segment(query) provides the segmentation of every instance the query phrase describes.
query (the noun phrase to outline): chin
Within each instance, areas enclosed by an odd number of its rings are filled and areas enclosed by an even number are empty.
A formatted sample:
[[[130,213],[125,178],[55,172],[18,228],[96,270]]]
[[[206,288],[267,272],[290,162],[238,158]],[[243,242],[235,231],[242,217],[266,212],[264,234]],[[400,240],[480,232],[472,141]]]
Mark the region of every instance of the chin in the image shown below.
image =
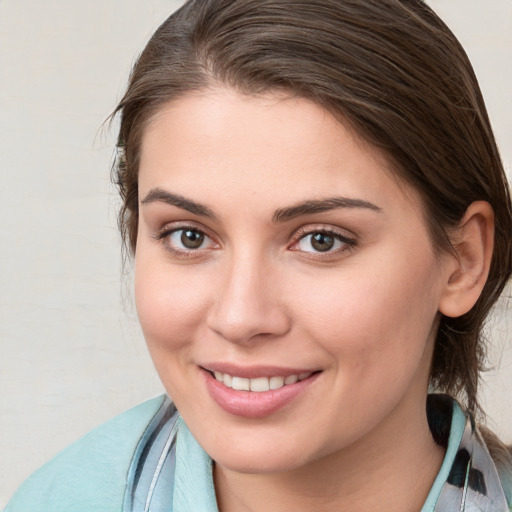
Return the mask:
[[[249,450],[246,452],[237,451],[232,453],[224,453],[217,458],[213,457],[214,462],[224,468],[234,472],[246,474],[268,474],[292,471],[304,465],[307,460],[298,458],[298,450],[295,448],[292,453],[277,453],[269,447],[271,449],[264,449]]]
[[[295,470],[321,455],[319,450],[312,444],[303,439],[295,438],[291,436],[284,437],[282,432],[274,433],[270,432],[265,433],[253,431],[254,432],[237,433],[237,435],[227,435],[220,442],[218,438],[211,439],[203,438],[201,442],[205,450],[217,464],[231,471],[248,474],[268,474]]]

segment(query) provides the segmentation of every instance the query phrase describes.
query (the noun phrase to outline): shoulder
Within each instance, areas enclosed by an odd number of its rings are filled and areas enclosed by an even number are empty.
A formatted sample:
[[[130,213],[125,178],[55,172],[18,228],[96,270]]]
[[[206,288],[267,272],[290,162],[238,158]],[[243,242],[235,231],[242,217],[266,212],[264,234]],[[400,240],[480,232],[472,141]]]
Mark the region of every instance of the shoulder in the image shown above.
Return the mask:
[[[126,483],[126,476],[136,447],[148,424],[161,407],[165,399],[163,395],[138,405],[93,430],[61,452],[27,479],[10,500],[4,512],[84,512],[99,510],[103,512],[120,512]]]

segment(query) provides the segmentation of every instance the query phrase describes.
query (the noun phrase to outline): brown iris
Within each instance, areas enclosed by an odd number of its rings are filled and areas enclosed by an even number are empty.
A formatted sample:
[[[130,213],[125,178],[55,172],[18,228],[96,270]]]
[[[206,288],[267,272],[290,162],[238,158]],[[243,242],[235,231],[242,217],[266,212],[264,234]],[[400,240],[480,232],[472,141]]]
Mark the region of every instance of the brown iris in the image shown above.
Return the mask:
[[[335,240],[333,236],[326,233],[319,232],[312,235],[311,238],[311,244],[314,249],[320,252],[325,252],[331,249],[334,245]]]
[[[196,249],[200,247],[204,241],[205,235],[198,231],[187,229],[183,229],[181,236],[181,244],[188,249]]]

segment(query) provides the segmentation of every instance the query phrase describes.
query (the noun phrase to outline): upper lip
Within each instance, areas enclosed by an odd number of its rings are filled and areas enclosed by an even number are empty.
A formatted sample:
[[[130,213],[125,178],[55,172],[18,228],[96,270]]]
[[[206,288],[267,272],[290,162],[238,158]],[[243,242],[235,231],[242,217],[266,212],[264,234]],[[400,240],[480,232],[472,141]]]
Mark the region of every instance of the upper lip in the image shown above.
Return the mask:
[[[201,364],[200,367],[211,372],[219,372],[221,373],[239,377],[252,379],[253,378],[279,376],[286,377],[290,375],[297,375],[308,372],[314,372],[318,371],[318,368],[295,368],[267,365],[252,365],[242,366],[230,363],[218,362],[212,362],[214,363]]]

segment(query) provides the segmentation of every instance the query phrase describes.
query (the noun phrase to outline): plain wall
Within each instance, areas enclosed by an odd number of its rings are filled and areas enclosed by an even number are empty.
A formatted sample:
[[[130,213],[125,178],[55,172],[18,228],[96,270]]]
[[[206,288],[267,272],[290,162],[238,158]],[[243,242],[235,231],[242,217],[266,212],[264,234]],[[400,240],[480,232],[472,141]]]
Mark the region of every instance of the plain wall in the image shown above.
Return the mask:
[[[101,126],[123,92],[131,64],[151,33],[181,1],[161,0],[91,0],[84,2],[60,0],[0,0],[0,265],[0,509],[21,481],[52,455],[96,425],[135,404],[163,391],[147,354],[132,305],[129,276],[122,280],[116,218],[118,200],[108,178],[115,131],[101,130]],[[507,168],[512,167],[512,0],[431,0],[431,4],[460,37],[475,65]],[[492,326],[494,348],[491,361],[497,368],[490,372],[483,390],[492,425],[508,442],[512,442],[512,352],[507,324],[512,315],[505,302]]]

